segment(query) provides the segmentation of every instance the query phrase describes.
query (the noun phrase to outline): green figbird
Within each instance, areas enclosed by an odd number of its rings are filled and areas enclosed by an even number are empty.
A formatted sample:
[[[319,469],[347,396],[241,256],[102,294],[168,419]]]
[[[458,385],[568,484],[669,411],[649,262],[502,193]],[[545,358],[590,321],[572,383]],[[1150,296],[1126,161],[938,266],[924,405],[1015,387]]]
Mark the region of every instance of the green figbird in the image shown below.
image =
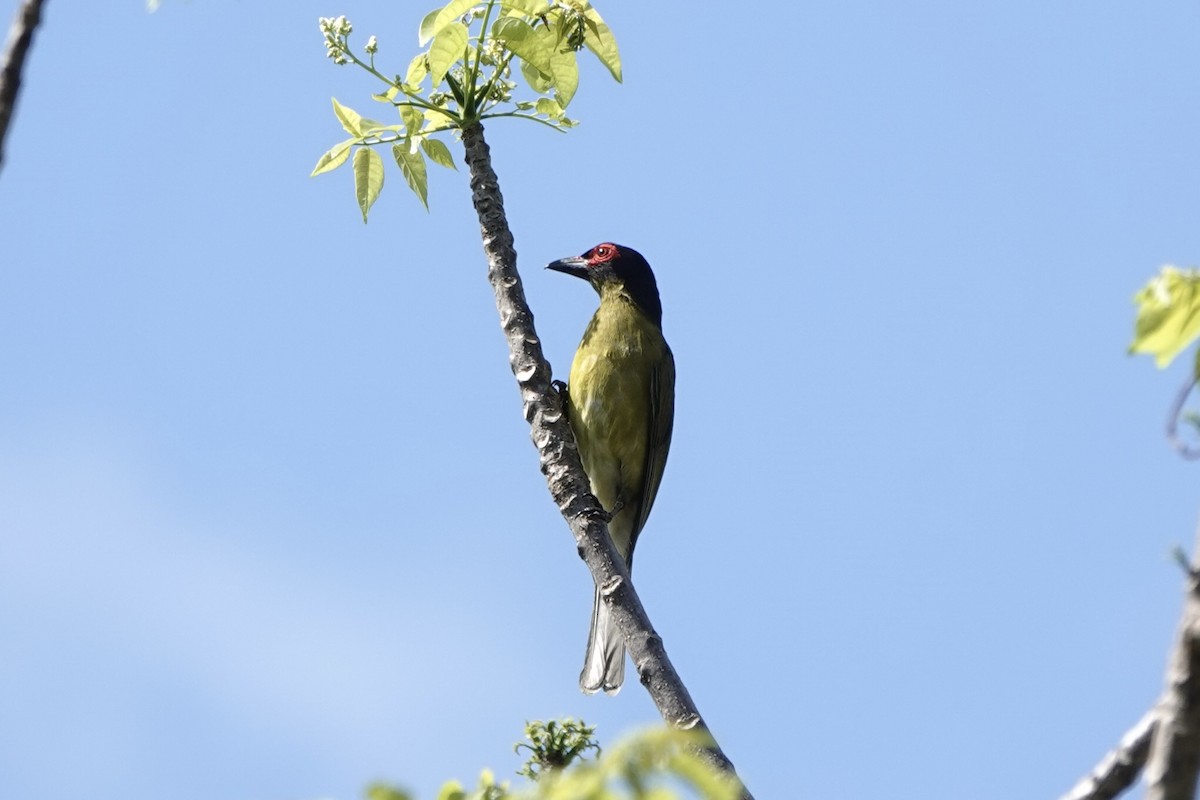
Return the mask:
[[[600,305],[585,331],[571,367],[565,405],[592,492],[611,517],[607,527],[613,543],[631,569],[634,546],[653,505],[667,459],[673,425],[675,372],[674,359],[661,330],[662,308],[654,275],[647,261],[633,249],[604,242],[580,256],[554,261],[547,268],[586,279],[600,295]],[[597,586],[584,666],[580,676],[581,690],[590,694],[601,690],[614,695],[624,682],[625,645]]]

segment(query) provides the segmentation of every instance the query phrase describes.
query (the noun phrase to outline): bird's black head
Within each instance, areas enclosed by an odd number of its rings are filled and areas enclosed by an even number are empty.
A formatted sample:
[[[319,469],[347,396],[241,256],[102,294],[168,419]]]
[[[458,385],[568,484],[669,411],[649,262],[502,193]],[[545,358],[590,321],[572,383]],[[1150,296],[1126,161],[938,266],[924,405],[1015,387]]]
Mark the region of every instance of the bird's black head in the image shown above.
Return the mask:
[[[631,248],[607,242],[598,245],[580,256],[561,259],[550,263],[547,268],[586,279],[599,293],[605,285],[614,285],[622,287],[637,306],[656,324],[661,326],[662,308],[654,275],[648,263],[642,255]]]

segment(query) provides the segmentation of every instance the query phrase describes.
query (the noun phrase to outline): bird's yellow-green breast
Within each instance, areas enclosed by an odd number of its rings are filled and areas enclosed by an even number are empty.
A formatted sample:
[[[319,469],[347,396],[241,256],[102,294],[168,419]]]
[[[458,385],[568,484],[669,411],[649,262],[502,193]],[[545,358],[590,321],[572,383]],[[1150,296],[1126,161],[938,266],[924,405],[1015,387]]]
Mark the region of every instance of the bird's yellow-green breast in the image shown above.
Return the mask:
[[[622,555],[628,557],[631,539],[645,517],[657,491],[657,480],[647,486],[647,451],[655,445],[651,442],[655,400],[653,382],[669,373],[672,384],[674,371],[671,354],[657,325],[638,308],[620,286],[602,286],[600,306],[587,328],[570,370],[570,420],[577,439],[583,464],[598,500],[610,511],[620,505],[620,510],[610,524],[610,534]]]

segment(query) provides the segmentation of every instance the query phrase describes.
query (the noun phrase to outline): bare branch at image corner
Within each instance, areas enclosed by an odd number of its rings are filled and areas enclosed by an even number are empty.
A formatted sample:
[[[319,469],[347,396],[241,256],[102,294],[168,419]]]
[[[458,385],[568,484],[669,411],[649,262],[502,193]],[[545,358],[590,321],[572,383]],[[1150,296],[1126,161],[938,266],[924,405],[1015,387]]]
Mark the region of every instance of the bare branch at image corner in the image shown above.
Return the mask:
[[[1145,778],[1147,787],[1146,800],[1194,800],[1200,771],[1200,531],[1190,564],[1186,565],[1187,589],[1175,647],[1167,670],[1165,692],[1158,706],[1158,718]]]
[[[4,144],[18,97],[24,65],[32,44],[34,33],[40,22],[44,0],[25,0],[19,9],[11,27],[5,48],[2,66],[0,66],[0,168],[4,160]]]
[[[1060,800],[1111,800],[1132,786],[1142,774],[1146,785],[1145,800],[1194,800],[1200,772],[1200,530],[1190,564],[1181,550],[1177,555],[1186,575],[1187,587],[1176,643],[1166,674],[1166,688],[1161,698],[1123,738],[1117,747]]]
[[[1115,749],[1108,753],[1094,769],[1068,792],[1059,800],[1112,800],[1135,783],[1147,761],[1158,715],[1157,705],[1125,734]]]

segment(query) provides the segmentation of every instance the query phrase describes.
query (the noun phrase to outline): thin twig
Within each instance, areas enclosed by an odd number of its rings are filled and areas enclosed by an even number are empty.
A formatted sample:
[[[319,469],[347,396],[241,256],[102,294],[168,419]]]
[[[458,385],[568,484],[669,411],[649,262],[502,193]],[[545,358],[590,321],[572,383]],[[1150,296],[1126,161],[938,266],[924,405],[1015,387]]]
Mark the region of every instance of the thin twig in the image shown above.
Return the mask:
[[[1196,377],[1191,375],[1177,393],[1176,397],[1169,411],[1166,430],[1166,436],[1170,445],[1184,458],[1193,460],[1200,459],[1200,449],[1186,443],[1179,436],[1178,427],[1183,408],[1196,383]]]
[[[26,0],[19,10],[10,29],[3,62],[0,68],[0,168],[4,160],[4,144],[19,93],[24,65],[33,40],[34,33],[41,20],[41,16],[44,0]]]

